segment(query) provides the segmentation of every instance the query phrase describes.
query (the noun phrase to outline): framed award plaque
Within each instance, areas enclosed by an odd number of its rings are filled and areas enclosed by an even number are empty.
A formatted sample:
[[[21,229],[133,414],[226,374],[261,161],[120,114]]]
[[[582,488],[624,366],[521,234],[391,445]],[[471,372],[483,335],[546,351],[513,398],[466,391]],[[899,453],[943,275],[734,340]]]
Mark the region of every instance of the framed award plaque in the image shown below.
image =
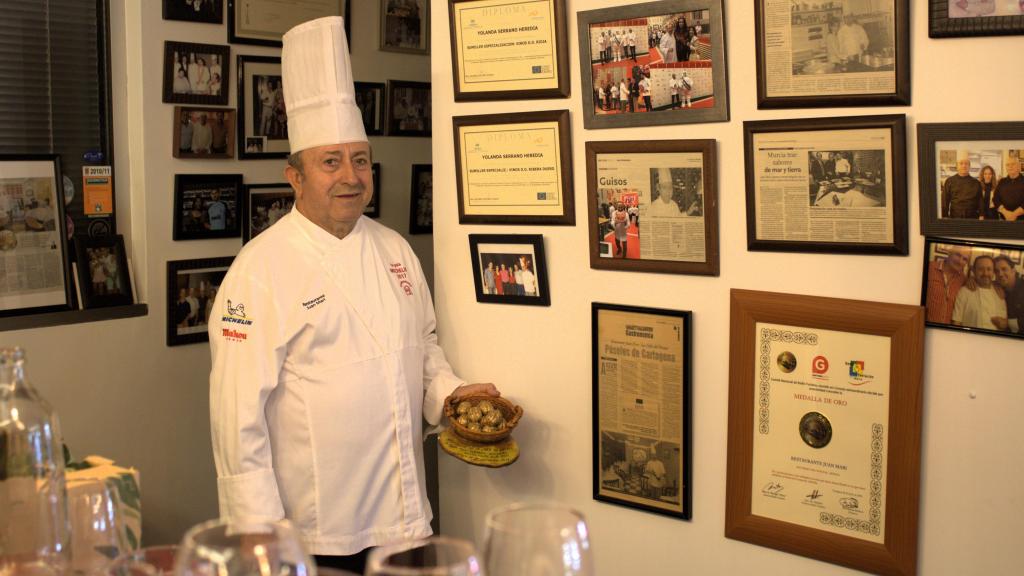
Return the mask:
[[[920,450],[924,311],[923,307],[740,290],[731,291],[730,373],[726,537],[879,574],[914,574],[916,570]]]

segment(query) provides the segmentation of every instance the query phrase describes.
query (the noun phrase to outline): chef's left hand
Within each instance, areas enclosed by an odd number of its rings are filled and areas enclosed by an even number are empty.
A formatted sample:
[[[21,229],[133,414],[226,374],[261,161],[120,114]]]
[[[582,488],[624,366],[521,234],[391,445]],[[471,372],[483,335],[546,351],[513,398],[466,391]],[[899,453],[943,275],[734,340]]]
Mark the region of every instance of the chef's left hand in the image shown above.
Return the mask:
[[[460,399],[467,396],[475,394],[485,394],[496,397],[501,395],[500,393],[493,383],[476,383],[472,384],[466,384],[459,387],[452,393],[452,397],[456,399]]]

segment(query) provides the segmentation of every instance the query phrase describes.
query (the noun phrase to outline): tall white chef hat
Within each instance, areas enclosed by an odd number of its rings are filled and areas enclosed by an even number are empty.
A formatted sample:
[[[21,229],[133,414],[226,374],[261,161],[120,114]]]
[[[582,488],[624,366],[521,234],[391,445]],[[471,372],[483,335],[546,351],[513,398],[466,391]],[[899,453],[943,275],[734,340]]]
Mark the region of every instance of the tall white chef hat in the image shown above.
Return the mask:
[[[318,146],[367,141],[360,113],[355,101],[354,87],[343,18],[337,15],[309,21],[292,28],[283,36],[282,63],[283,88],[288,120],[289,149],[294,153]]]

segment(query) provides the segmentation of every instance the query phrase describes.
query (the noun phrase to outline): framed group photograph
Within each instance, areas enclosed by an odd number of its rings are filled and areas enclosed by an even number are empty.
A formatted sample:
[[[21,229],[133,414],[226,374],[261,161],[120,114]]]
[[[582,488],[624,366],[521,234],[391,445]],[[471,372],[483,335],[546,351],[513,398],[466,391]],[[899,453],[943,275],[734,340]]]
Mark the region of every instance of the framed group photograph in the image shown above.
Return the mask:
[[[427,82],[421,82],[394,80],[388,80],[387,85],[388,104],[386,122],[386,135],[391,136],[431,137],[431,84]]]
[[[758,108],[786,108],[909,105],[911,100],[909,0],[880,0],[869,2],[857,0],[835,0],[827,2],[793,2],[789,0],[755,0],[755,17]]]
[[[484,234],[469,234],[471,258],[477,302],[525,305],[550,306],[551,300],[548,284],[547,269],[542,235]]]
[[[428,55],[430,51],[429,33],[430,29],[429,18],[430,9],[429,0],[380,0],[380,50]]]
[[[163,102],[168,103],[225,106],[228,102],[230,70],[230,48],[226,46],[166,41],[164,45],[163,76]]]
[[[282,35],[295,26],[308,21],[327,16],[344,16],[346,37],[350,37],[349,11],[348,0],[289,0],[285,2],[278,0],[228,0],[228,38],[230,43],[282,47]]]
[[[223,16],[224,0],[162,0],[163,14],[163,19],[202,23],[223,24]]]
[[[242,174],[237,174],[175,174],[173,240],[190,240],[238,237],[240,233],[239,207],[242,194]]]
[[[598,303],[592,303],[593,497],[597,500],[683,519],[692,518],[691,351],[692,317],[691,312]]]
[[[460,224],[516,224],[575,225],[571,137],[568,110],[549,111],[453,117],[455,148],[455,162]]]
[[[242,243],[245,244],[275,223],[282,217],[290,212],[294,205],[295,195],[291,185],[286,183],[253,184],[245,186],[243,200],[241,204],[241,229]]]
[[[914,306],[734,289],[731,293],[729,403],[725,527],[726,537],[877,574],[916,574],[920,479],[924,308]]]
[[[176,158],[201,159],[225,159],[234,157],[234,135],[236,120],[235,109],[190,107],[176,106],[174,112],[172,155]]]
[[[981,238],[1024,239],[1024,177],[1021,173],[1021,164],[1024,159],[1024,122],[986,122],[982,123],[921,123],[917,127],[921,230],[924,235],[951,235]]]
[[[356,104],[360,112],[365,131],[368,136],[384,134],[385,122],[384,115],[387,102],[386,97],[386,87],[385,83],[355,81],[354,84]]]
[[[1024,34],[1024,4],[1017,0],[929,0],[928,6],[929,28],[929,36],[933,38],[947,37],[990,36]]]
[[[925,243],[921,303],[926,309],[926,325],[935,327],[1013,337],[1024,339],[1024,246],[1016,244],[1003,244],[928,237]]]
[[[905,132],[905,115],[880,115],[744,122],[744,131],[748,250],[906,255],[908,251]]]
[[[568,98],[570,91],[565,0],[449,0],[449,12],[455,101],[466,101],[556,98]]]
[[[662,0],[624,6],[579,12],[577,16],[581,69],[584,126],[589,129],[727,121],[729,117],[725,41],[725,26],[722,0]]]
[[[173,261],[167,261],[167,331],[166,338],[167,347],[193,343],[208,342],[208,331],[209,318],[220,311],[214,311],[214,300],[234,257],[224,257]]]
[[[432,234],[432,164],[414,164],[412,168],[412,179],[410,193],[410,209],[409,234]]]
[[[247,159],[285,158],[289,151],[287,121],[281,69],[281,59],[277,57],[238,55],[238,109],[239,113],[238,132],[239,159]]]
[[[586,143],[588,207],[591,268],[654,272],[714,275],[719,273],[717,170],[715,140],[672,140],[668,141],[610,141]]]
[[[100,237],[79,236],[75,238],[77,276],[79,289],[78,293],[81,306],[86,309],[113,306],[130,305],[134,302],[128,261],[123,238],[120,234]]]
[[[59,156],[48,154],[44,155],[0,155],[0,288],[0,317],[63,310],[68,309],[73,301],[67,242],[63,181]]]
[[[379,218],[381,213],[381,164],[376,162],[371,165],[372,172],[373,194],[369,203],[364,207],[363,214],[370,218]]]

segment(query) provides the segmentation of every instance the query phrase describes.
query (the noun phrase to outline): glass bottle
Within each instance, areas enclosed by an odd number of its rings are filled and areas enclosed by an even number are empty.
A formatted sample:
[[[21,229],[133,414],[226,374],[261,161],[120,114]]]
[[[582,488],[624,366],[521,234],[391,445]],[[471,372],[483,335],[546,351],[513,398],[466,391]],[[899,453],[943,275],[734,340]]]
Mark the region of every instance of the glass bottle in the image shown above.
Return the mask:
[[[0,348],[0,576],[30,574],[37,575],[59,573],[67,564],[69,536],[62,441],[57,415],[50,406],[25,379],[25,355],[22,348]]]

